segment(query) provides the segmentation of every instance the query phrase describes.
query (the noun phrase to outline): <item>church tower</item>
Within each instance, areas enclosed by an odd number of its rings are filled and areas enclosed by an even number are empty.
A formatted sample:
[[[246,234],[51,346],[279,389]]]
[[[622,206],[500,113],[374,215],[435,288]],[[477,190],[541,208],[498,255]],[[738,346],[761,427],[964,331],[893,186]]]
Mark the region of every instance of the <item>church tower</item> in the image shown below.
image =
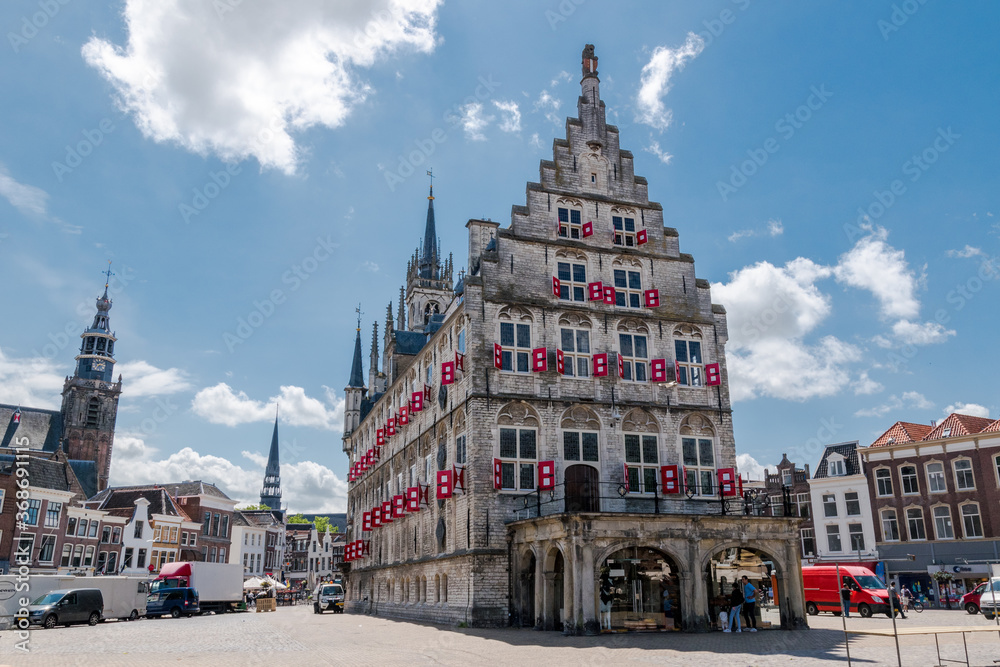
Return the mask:
[[[445,313],[454,296],[452,289],[452,268],[450,259],[442,263],[437,242],[433,188],[432,183],[430,188],[424,235],[422,245],[415,253],[410,263],[407,279],[406,296],[409,326],[409,331],[424,332],[432,314]]]
[[[278,424],[277,411],[276,415],[268,460],[265,471],[263,485],[260,495],[260,504],[265,505],[273,510],[281,510],[280,468],[279,455]]]
[[[362,404],[366,389],[363,378],[362,357],[362,350],[360,334],[360,308],[352,364],[349,381],[345,389],[344,437],[346,438],[360,423]]]
[[[114,363],[114,347],[117,339],[110,330],[108,314],[112,304],[108,294],[107,280],[104,293],[96,302],[97,311],[92,326],[81,334],[82,342],[74,375],[66,378],[62,394],[63,446],[69,459],[94,461],[97,469],[98,491],[107,488],[119,397],[121,393],[121,375],[116,382],[112,382]],[[112,275],[109,268],[107,278]]]

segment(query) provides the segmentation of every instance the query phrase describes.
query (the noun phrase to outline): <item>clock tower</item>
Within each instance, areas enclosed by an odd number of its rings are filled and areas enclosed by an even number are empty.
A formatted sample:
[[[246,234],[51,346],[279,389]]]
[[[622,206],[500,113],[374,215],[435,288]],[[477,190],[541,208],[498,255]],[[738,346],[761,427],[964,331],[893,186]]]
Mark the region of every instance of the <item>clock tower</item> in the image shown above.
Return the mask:
[[[121,376],[113,383],[115,337],[109,326],[109,313],[112,303],[108,295],[108,285],[106,281],[104,294],[96,301],[97,312],[92,325],[81,334],[82,341],[74,375],[66,378],[62,395],[63,441],[62,445],[69,459],[94,461],[97,469],[98,491],[107,488],[119,396],[121,392]],[[112,275],[109,268],[108,279]]]

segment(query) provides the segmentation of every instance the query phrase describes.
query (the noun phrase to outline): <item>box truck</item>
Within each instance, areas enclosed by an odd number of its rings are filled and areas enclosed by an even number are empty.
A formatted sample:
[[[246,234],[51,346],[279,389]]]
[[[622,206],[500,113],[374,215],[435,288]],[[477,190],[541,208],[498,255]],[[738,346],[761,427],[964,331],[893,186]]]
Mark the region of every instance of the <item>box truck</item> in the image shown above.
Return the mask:
[[[171,588],[193,588],[197,591],[200,603],[201,613],[212,611],[217,612],[234,611],[243,598],[243,566],[239,564],[196,562],[174,562],[163,565],[152,586],[151,592],[156,592]]]
[[[132,620],[145,614],[148,589],[147,577],[120,576],[83,576],[47,574],[33,574],[26,577],[20,577],[16,575],[0,575],[0,630],[9,628],[22,605],[18,604],[23,597],[32,602],[50,592],[56,590],[88,588],[101,590],[104,602],[103,620],[111,619]]]

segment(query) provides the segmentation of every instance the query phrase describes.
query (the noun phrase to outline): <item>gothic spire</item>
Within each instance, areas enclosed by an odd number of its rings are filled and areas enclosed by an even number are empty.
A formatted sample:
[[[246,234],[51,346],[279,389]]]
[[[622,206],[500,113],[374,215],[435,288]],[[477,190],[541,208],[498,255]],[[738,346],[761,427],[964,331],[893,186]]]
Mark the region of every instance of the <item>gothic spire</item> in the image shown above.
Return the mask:
[[[364,388],[362,361],[362,352],[360,334],[360,321],[356,331],[356,337],[352,365],[348,387],[359,388]]]
[[[405,288],[401,285],[398,305],[396,329],[400,331],[406,331],[405,314]]]
[[[260,504],[275,510],[281,510],[280,468],[279,457],[278,422],[277,408],[269,455],[265,473],[263,486],[260,495]]]
[[[437,273],[439,269],[438,262],[439,253],[437,246],[437,241],[433,203],[434,199],[433,192],[433,180],[431,180],[425,229],[419,264],[420,277],[426,279],[438,279]],[[428,175],[433,179],[432,171],[428,171]]]

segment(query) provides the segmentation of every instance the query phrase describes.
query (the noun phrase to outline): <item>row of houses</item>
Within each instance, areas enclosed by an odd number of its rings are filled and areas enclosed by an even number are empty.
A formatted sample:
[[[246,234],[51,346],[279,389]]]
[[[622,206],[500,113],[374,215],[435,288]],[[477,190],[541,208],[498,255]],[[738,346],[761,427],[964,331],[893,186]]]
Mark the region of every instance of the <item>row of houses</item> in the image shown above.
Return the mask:
[[[808,464],[800,467],[785,456],[774,472],[765,471],[764,487],[773,515],[790,514],[802,518],[799,530],[803,563],[864,562],[918,593],[941,601],[942,591],[955,597],[969,591],[989,573],[990,563],[1000,563],[1000,421],[955,413],[938,423],[896,422],[866,448],[853,441],[826,446],[811,478]]]
[[[165,564],[177,561],[198,561],[242,564],[246,577],[269,575],[287,580],[295,587],[306,587],[334,576],[343,557],[344,538],[340,533],[318,531],[313,523],[287,523],[284,509],[236,509],[237,503],[211,482],[198,481],[106,488],[96,493],[80,480],[62,449],[49,453],[0,448],[0,573],[27,567],[30,573],[155,575]]]

